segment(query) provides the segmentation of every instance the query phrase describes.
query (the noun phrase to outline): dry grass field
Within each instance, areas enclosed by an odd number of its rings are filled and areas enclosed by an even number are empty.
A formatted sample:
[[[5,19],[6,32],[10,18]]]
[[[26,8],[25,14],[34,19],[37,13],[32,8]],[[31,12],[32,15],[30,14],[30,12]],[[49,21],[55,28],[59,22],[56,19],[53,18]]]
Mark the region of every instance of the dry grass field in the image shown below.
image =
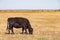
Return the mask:
[[[37,13],[33,12],[29,12],[31,13],[27,12],[24,13],[20,12],[15,12],[17,13],[13,12],[0,12],[0,40],[60,40],[60,12],[55,12],[51,11],[49,12],[35,12]],[[14,30],[15,34],[5,34],[7,25],[7,19],[10,17],[23,17],[29,19],[31,25],[34,30],[33,33],[33,35],[25,34],[20,34],[21,32],[21,28],[19,29],[14,28]]]

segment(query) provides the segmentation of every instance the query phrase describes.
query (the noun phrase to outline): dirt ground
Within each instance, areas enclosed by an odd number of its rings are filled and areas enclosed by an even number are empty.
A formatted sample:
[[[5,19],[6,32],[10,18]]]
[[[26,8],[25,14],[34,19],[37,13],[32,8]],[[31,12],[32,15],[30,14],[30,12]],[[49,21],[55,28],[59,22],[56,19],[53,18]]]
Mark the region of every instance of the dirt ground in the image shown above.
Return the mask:
[[[17,13],[13,12],[0,12],[0,40],[60,40],[60,12],[37,12],[39,13],[35,12],[37,13],[33,12],[29,13],[25,12],[26,13],[16,12]],[[23,17],[29,19],[31,25],[34,30],[33,33],[33,35],[25,34],[20,34],[21,32],[21,28],[19,29],[14,28],[14,30],[15,34],[4,34],[6,33],[7,21],[7,19],[10,17]]]

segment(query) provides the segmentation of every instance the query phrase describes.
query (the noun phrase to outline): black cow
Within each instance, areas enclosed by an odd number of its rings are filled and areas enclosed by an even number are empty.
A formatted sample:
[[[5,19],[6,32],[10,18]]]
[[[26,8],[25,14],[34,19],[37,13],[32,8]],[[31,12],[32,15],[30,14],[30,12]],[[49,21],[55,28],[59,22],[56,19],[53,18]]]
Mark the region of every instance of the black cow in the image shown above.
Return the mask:
[[[14,34],[13,27],[16,28],[22,28],[22,34],[25,33],[27,34],[27,30],[28,28],[28,33],[31,34],[33,34],[33,28],[32,28],[28,19],[20,17],[10,17],[12,18],[8,18],[7,22],[8,20],[7,24],[7,28],[9,35],[11,30],[12,34]],[[24,33],[24,31],[25,31],[25,32]]]

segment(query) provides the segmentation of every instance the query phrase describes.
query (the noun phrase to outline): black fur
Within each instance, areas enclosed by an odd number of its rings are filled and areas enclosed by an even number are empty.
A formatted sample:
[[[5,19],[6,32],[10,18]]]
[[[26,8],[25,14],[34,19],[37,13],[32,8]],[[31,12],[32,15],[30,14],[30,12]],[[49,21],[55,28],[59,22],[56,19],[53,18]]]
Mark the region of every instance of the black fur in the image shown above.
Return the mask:
[[[7,22],[8,20],[7,24],[7,28],[9,35],[11,30],[12,34],[14,33],[13,28],[13,27],[16,28],[22,28],[22,35],[24,33],[28,34],[26,33],[33,34],[33,28],[32,28],[28,19],[20,17],[16,17],[12,18],[13,17],[9,18],[8,18]],[[27,31],[28,28],[28,33]],[[25,33],[24,31],[25,29]]]

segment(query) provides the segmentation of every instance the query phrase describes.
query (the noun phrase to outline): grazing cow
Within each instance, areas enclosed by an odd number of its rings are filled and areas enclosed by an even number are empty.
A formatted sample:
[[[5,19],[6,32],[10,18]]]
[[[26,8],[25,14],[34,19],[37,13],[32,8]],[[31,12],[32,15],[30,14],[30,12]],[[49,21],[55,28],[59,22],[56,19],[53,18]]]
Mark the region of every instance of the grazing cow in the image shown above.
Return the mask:
[[[12,18],[13,17],[9,18],[8,18],[7,22],[8,20],[7,25],[7,30],[9,35],[11,30],[12,34],[14,34],[13,27],[16,28],[22,28],[22,34],[25,33],[27,34],[27,30],[28,28],[28,33],[31,34],[33,34],[33,28],[32,28],[28,19],[20,17],[16,17]],[[24,31],[25,31],[25,32],[24,33]]]

